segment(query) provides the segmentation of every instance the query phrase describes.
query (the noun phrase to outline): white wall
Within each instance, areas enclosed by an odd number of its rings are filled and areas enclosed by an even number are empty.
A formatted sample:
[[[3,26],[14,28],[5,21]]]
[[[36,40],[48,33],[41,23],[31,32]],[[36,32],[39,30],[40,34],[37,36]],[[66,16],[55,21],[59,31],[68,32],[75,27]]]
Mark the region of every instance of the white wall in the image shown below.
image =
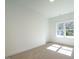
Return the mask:
[[[5,19],[6,23],[6,37],[5,41],[6,45],[6,50],[5,48],[6,52],[6,56],[8,56],[21,52],[35,47],[39,46],[43,44],[45,44],[47,35],[47,31],[48,27],[47,24],[48,26],[48,21],[41,16],[40,14],[29,8],[25,6],[20,5],[22,4],[18,5],[19,1],[18,2],[15,0],[6,0],[6,21]]]
[[[68,14],[58,16],[53,18],[49,19],[49,38],[47,42],[56,42],[69,45],[74,45],[74,39],[72,38],[67,38],[63,37],[65,38],[56,37],[56,22],[61,22],[69,20],[74,20],[74,16],[73,12]]]

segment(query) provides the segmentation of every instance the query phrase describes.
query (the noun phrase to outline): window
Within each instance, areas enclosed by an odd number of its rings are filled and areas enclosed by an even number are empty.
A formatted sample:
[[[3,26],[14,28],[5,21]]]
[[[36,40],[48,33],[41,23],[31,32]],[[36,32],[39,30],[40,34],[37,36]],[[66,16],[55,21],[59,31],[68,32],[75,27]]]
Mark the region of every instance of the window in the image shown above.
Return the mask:
[[[74,22],[72,21],[68,21],[64,22],[58,22],[56,25],[56,36],[59,37],[70,37],[70,38],[74,36]]]

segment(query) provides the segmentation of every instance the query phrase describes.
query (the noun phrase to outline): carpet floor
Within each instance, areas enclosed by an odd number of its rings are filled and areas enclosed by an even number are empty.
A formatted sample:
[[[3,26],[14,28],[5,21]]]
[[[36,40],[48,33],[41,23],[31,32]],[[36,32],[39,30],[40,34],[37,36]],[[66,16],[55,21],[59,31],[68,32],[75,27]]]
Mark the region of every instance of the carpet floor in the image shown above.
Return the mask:
[[[73,55],[69,56],[62,54],[59,53],[51,50],[45,49],[48,47],[52,45],[53,44],[48,44],[41,46],[27,51],[25,51],[21,53],[11,56],[10,55],[10,59],[74,59],[74,53],[73,53],[71,54]]]

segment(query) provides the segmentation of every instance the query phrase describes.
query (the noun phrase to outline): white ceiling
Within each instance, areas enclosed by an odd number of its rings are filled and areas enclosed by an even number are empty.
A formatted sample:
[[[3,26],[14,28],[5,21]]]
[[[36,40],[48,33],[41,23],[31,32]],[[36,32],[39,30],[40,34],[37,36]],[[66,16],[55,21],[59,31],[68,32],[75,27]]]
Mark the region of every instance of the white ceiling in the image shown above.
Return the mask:
[[[74,0],[55,0],[54,2],[49,2],[49,0],[15,0],[18,3],[19,6],[25,6],[26,8],[29,8],[39,13],[40,14],[47,18],[55,17],[56,16],[72,12],[74,11]],[[8,0],[11,1],[11,0]],[[14,1],[14,0],[13,1]],[[12,3],[13,3],[13,2]]]

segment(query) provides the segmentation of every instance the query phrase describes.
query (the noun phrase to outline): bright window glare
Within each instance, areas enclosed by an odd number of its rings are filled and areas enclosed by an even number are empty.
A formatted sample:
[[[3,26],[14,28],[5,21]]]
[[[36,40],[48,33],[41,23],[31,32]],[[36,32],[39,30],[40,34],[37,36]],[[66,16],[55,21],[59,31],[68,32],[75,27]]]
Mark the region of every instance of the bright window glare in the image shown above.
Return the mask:
[[[57,44],[53,44],[52,46],[60,48],[61,46]]]
[[[72,52],[73,51],[70,51],[61,49],[57,52],[65,55],[71,56]]]
[[[63,49],[71,51],[73,50],[73,48],[62,46],[61,50],[62,49]]]
[[[47,49],[54,51],[57,51],[59,48],[51,46],[50,45]]]

